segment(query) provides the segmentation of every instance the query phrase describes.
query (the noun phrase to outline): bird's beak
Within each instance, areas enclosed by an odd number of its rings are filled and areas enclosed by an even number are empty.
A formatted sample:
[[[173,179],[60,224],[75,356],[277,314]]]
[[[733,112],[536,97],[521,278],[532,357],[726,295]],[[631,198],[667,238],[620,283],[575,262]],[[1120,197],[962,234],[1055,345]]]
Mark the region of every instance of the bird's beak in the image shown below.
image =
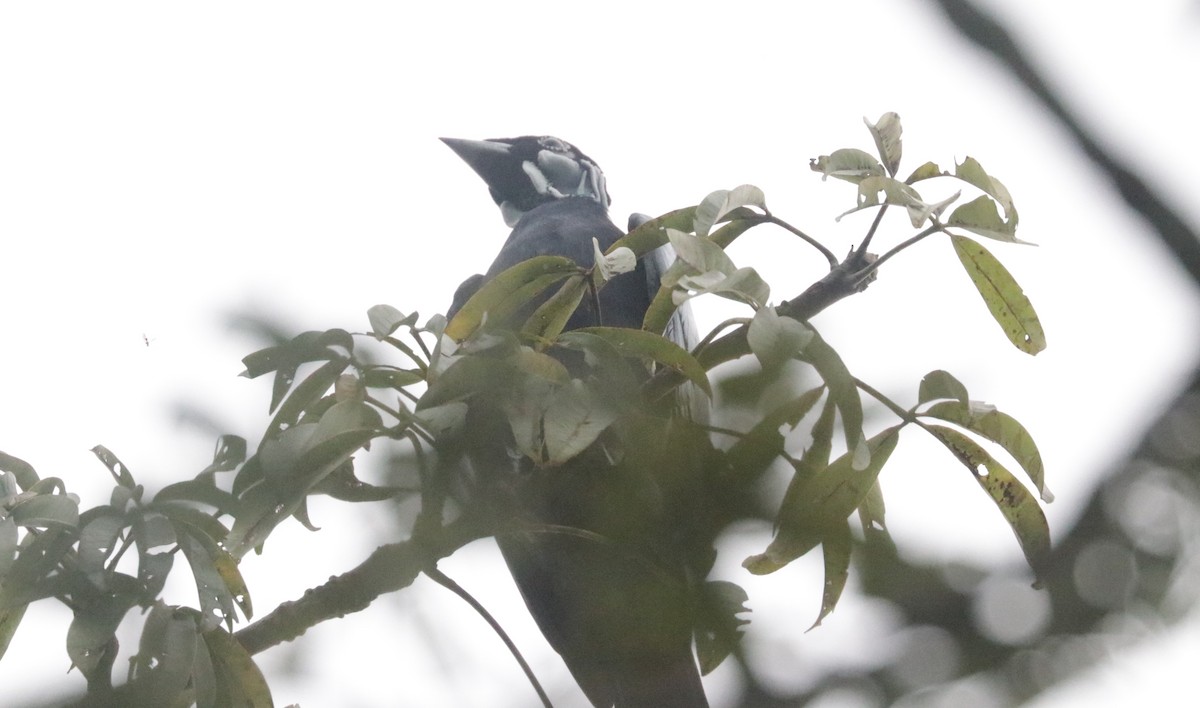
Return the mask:
[[[474,140],[451,138],[439,138],[476,172],[489,186],[500,186],[510,177],[514,167],[511,156],[511,146],[504,142],[485,140]]]

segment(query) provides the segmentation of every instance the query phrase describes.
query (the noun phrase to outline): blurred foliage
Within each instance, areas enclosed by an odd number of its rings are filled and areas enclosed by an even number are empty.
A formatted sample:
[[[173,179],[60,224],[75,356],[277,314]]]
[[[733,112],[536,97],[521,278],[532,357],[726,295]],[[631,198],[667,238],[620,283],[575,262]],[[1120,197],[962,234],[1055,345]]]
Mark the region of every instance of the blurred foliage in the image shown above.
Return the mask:
[[[221,436],[210,465],[150,496],[116,455],[101,446],[93,451],[115,481],[109,503],[85,509],[60,478],[42,478],[20,459],[0,455],[0,650],[8,645],[29,603],[56,598],[75,614],[66,639],[67,657],[89,682],[85,704],[271,706],[270,691],[252,656],[317,624],[363,608],[381,594],[405,587],[422,572],[448,585],[435,564],[464,544],[487,535],[546,533],[570,536],[584,552],[631,554],[650,571],[640,585],[620,590],[645,606],[645,623],[689,622],[706,673],[738,651],[747,594],[733,583],[705,580],[715,559],[714,539],[724,528],[748,516],[774,518],[775,538],[743,564],[754,574],[770,573],[820,547],[827,575],[814,626],[836,608],[853,558],[894,559],[877,478],[907,427],[923,429],[969,470],[1015,533],[1037,578],[1054,583],[1048,528],[1036,497],[1002,460],[1010,457],[1043,500],[1049,501],[1040,456],[1030,434],[1010,416],[971,400],[964,384],[942,370],[923,377],[918,400],[904,407],[853,376],[837,353],[808,322],[808,317],[868,286],[884,263],[921,239],[941,234],[957,254],[990,313],[1014,347],[1034,355],[1046,345],[1036,313],[1009,272],[970,234],[1013,244],[1018,218],[1011,194],[970,157],[946,171],[927,161],[902,182],[897,176],[902,154],[900,117],[892,112],[867,125],[878,155],[847,148],[813,160],[813,170],[856,186],[853,210],[876,209],[877,216],[859,245],[843,260],[768,209],[762,191],[750,185],[711,193],[699,204],[644,222],[586,268],[561,257],[533,257],[483,284],[450,321],[377,305],[368,311],[369,332],[326,329],[283,339],[244,358],[248,378],[271,376],[270,423],[255,445],[237,436]],[[353,504],[411,497],[420,501],[405,542],[382,546],[360,565],[233,634],[234,623],[254,617],[251,593],[237,567],[243,555],[263,551],[277,526],[291,518],[310,528],[307,500],[318,493]],[[677,254],[641,330],[601,327],[563,331],[576,307],[644,254],[669,242]],[[829,275],[775,308],[770,287],[753,268],[736,266],[723,249],[735,239],[763,224],[777,225],[813,246],[830,264]],[[787,388],[785,369],[798,361],[816,381],[764,408],[742,408],[739,428],[709,426],[678,398],[712,395],[711,370],[739,359],[758,373],[741,391],[755,398]],[[749,315],[723,323],[690,352],[658,334],[677,307],[707,293],[741,302]],[[148,611],[125,684],[113,685],[117,626],[135,606]],[[380,447],[406,470],[394,486],[371,485],[356,477],[357,458]],[[916,233],[877,257],[868,251],[888,207],[902,207]],[[180,558],[194,579],[200,607],[166,606],[159,594]],[[792,469],[785,493],[762,510],[759,481],[778,462]],[[862,392],[892,414],[894,421],[869,433]],[[935,181],[957,183],[959,191],[929,201],[919,192]],[[469,464],[472,459],[521,468],[524,475],[504,475]],[[793,430],[806,430],[811,443],[799,453],[787,442]],[[921,572],[887,580],[896,588],[921,581]],[[942,217],[966,188],[979,194]],[[530,514],[530,497],[556,511]],[[860,534],[848,523],[857,514]]]

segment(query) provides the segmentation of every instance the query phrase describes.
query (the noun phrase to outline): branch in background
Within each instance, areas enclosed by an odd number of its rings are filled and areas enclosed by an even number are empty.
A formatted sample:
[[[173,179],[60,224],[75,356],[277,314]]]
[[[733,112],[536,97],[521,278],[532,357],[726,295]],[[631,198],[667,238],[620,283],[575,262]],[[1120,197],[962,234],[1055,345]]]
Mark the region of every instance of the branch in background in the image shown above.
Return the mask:
[[[981,49],[995,56],[1069,132],[1089,159],[1111,179],[1123,199],[1131,209],[1146,219],[1169,249],[1175,254],[1194,282],[1200,285],[1200,242],[1195,231],[1129,167],[1101,147],[1096,137],[1088,131],[1050,88],[1041,74],[1029,61],[1010,33],[995,19],[967,0],[934,0],[957,30]]]

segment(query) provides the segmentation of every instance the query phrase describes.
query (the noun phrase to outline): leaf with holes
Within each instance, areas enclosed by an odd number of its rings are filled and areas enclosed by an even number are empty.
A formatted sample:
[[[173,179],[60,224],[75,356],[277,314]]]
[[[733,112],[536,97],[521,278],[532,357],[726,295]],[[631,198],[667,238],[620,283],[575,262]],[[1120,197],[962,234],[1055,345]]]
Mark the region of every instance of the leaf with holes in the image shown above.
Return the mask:
[[[1015,347],[1034,356],[1046,347],[1045,335],[1035,310],[1019,285],[1003,265],[979,243],[962,236],[952,235],[951,240],[957,255],[992,315]]]
[[[816,628],[835,608],[845,587],[848,578],[852,547],[852,539],[848,520],[842,520],[842,522],[830,525],[822,536],[821,541],[824,564],[824,580],[821,609],[817,618],[808,630]]]
[[[1043,460],[1032,436],[1025,427],[1012,417],[990,406],[969,405],[963,406],[954,401],[944,401],[931,406],[923,415],[954,423],[989,440],[998,444],[1015,459],[1029,477],[1043,500],[1049,504],[1055,497],[1045,484]]]
[[[1050,537],[1047,521],[1035,498],[1011,473],[976,442],[957,430],[940,426],[932,425],[927,428],[971,471],[976,480],[997,506],[1014,532],[1029,564],[1039,579],[1047,569],[1047,562],[1050,556]]]
[[[810,161],[810,169],[821,173],[824,179],[831,177],[857,184],[870,177],[881,177],[885,175],[885,169],[876,158],[862,150],[850,148],[836,150],[829,155],[823,155]]]

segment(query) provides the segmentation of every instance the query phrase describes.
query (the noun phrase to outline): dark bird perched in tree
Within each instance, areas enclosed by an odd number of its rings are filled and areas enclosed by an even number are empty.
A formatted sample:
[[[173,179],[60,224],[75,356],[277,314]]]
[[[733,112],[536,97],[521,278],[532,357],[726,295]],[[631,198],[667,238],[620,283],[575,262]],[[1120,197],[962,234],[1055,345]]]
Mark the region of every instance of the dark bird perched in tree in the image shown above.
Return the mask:
[[[702,708],[707,706],[691,644],[695,617],[694,587],[707,568],[704,560],[690,564],[685,546],[694,540],[680,511],[694,501],[698,475],[670,438],[699,434],[696,427],[677,437],[671,424],[625,424],[614,452],[597,443],[563,465],[542,469],[516,451],[504,418],[474,412],[467,417],[475,442],[468,453],[473,474],[492,503],[545,528],[581,528],[585,533],[524,532],[498,533],[497,543],[534,619],[592,703],[599,708]],[[537,255],[566,256],[584,268],[594,265],[593,238],[605,251],[624,233],[608,219],[609,198],[604,176],[594,161],[572,145],[552,136],[483,140],[442,139],[485,181],[511,232],[486,274],[473,276],[459,287],[448,315],[452,317],[484,283],[506,269]],[[616,276],[599,292],[598,304],[586,296],[567,324],[567,330],[597,325],[639,328],[674,254],[665,246],[640,258],[636,270]],[[686,305],[675,314],[663,335],[687,349],[695,344],[695,332]],[[705,404],[693,402],[681,406],[694,417],[705,416]],[[578,362],[567,364],[578,377]]]

